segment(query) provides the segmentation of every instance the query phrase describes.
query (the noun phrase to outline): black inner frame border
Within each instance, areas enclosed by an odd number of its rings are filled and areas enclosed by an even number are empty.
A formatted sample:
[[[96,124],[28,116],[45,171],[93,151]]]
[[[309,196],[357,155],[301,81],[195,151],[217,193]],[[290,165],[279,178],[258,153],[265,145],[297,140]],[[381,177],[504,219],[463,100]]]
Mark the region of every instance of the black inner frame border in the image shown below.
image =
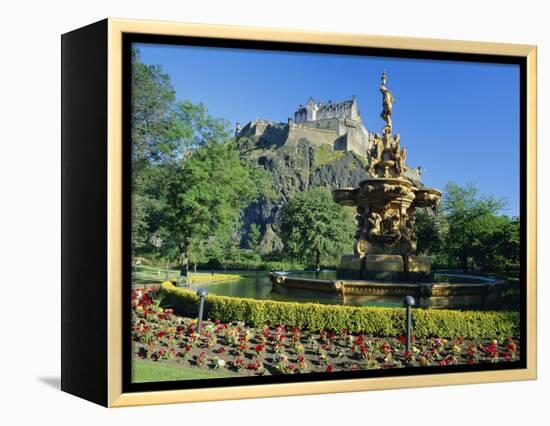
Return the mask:
[[[301,43],[179,36],[130,33],[123,33],[122,44],[122,103],[123,131],[122,188],[123,260],[122,335],[122,389],[124,393],[133,392],[194,389],[237,386],[322,381],[325,385],[334,380],[438,374],[520,369],[527,368],[527,248],[527,57],[431,51]],[[131,189],[131,49],[133,43],[190,46],[288,52],[365,56],[467,62],[506,64],[518,65],[520,72],[520,139],[520,275],[520,359],[512,362],[486,364],[395,368],[391,369],[365,370],[325,373],[311,373],[296,375],[261,376],[209,379],[181,380],[160,382],[132,383],[131,378],[132,348],[131,334]]]

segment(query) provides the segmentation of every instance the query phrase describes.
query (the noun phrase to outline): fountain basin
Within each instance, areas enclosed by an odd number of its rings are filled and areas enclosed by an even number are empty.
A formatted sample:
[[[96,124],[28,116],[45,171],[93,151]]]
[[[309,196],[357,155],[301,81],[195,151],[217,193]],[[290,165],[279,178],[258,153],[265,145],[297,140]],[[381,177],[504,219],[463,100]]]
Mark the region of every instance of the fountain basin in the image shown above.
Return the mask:
[[[270,277],[276,291],[286,294],[295,290],[328,293],[342,297],[345,304],[360,304],[364,302],[377,302],[400,303],[404,296],[409,295],[415,297],[418,307],[425,308],[454,308],[481,309],[498,307],[503,280],[470,275],[439,273],[431,274],[428,280],[416,282],[371,280],[327,279],[304,277],[298,272],[271,272]]]

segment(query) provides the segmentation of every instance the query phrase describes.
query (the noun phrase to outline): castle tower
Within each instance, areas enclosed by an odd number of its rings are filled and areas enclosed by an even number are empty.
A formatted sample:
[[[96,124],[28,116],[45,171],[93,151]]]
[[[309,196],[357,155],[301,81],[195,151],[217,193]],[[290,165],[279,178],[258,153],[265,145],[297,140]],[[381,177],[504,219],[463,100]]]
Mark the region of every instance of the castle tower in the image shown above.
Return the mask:
[[[317,119],[317,113],[319,109],[319,105],[310,97],[306,105],[306,109],[307,117],[306,121],[316,121]]]

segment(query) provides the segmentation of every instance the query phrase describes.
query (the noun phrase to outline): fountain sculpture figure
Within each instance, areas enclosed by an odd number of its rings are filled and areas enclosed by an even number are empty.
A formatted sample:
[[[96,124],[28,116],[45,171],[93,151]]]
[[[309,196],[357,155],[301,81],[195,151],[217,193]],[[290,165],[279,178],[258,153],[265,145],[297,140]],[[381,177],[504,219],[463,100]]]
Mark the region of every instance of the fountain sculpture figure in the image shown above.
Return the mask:
[[[381,134],[374,134],[372,151],[369,156],[368,179],[361,182],[357,188],[336,189],[332,192],[335,201],[343,205],[356,207],[357,229],[353,255],[343,255],[338,275],[344,278],[367,279],[409,280],[414,278],[423,279],[430,273],[429,257],[416,255],[417,240],[414,229],[416,208],[436,208],[440,200],[441,192],[435,189],[419,188],[419,184],[406,177],[406,149],[401,146],[400,135],[392,133],[392,109],[395,98],[387,86],[387,76],[384,71],[381,78],[382,108],[381,118],[386,122]]]

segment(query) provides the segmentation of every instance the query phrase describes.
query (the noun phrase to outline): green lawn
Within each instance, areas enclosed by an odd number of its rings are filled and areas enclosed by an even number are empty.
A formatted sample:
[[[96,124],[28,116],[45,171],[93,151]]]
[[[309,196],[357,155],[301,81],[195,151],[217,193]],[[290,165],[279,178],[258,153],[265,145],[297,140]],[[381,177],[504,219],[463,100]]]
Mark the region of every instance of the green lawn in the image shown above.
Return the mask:
[[[143,266],[139,266],[132,270],[136,272],[133,277],[133,284],[143,284],[160,283],[166,280],[166,269],[161,267]],[[179,275],[179,270],[175,269],[168,269],[168,280],[177,279]]]
[[[134,285],[153,284],[159,284],[166,280],[166,269],[161,267],[147,266],[141,266],[135,267],[135,273],[132,280]],[[237,273],[223,273],[223,274],[215,272],[213,276],[211,272],[196,272],[198,273],[189,272],[188,275],[191,284],[237,280],[242,276]],[[179,269],[168,269],[168,280],[176,280],[179,276]]]
[[[236,375],[226,371],[225,372],[186,367],[177,365],[163,364],[159,362],[135,359],[132,359],[132,382],[142,382],[165,381],[181,380],[204,379],[231,377]]]

